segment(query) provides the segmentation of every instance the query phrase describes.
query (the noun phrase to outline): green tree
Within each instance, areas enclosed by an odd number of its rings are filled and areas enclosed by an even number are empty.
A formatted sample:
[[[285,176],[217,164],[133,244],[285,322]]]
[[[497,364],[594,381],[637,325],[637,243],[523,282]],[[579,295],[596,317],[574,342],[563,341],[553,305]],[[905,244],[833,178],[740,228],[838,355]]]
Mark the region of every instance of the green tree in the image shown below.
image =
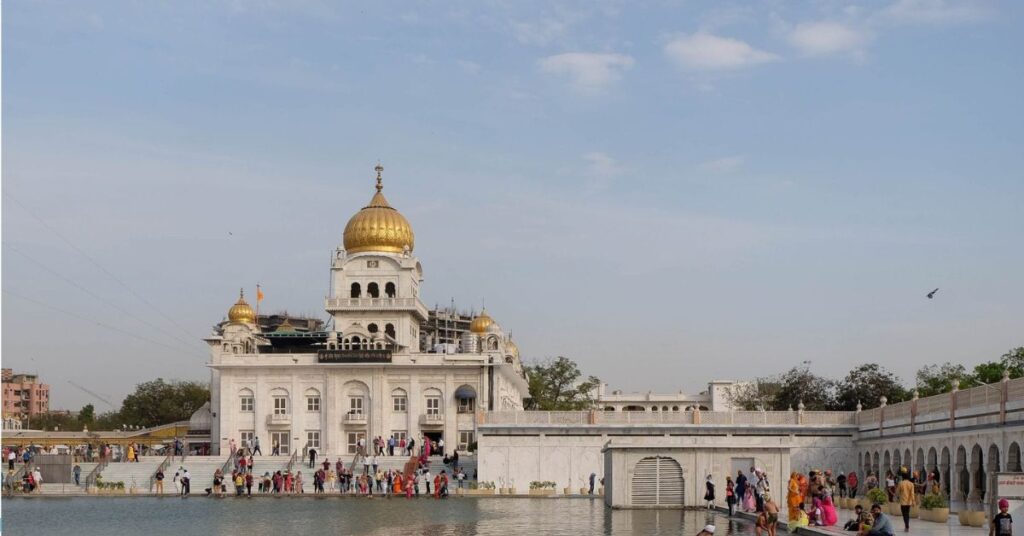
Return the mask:
[[[77,418],[79,424],[82,425],[89,426],[93,424],[95,420],[95,409],[93,404],[86,404],[79,412]]]
[[[941,365],[930,365],[920,368],[916,375],[916,387],[921,397],[931,396],[948,392],[952,389],[953,380],[959,380],[963,385],[973,384],[974,378],[963,365],[946,362]]]
[[[210,399],[209,387],[205,383],[179,380],[168,382],[160,378],[155,380],[138,384],[134,392],[128,395],[124,400],[118,416],[121,424],[137,425],[146,427],[166,424],[189,419],[193,413]]]
[[[906,401],[909,397],[907,391],[902,385],[901,381],[896,375],[875,363],[858,365],[848,373],[845,378],[837,383],[835,406],[838,410],[854,411],[860,402],[865,409],[877,407],[880,403],[880,396],[886,396],[888,403]]]
[[[775,407],[774,400],[780,386],[777,381],[770,378],[758,378],[753,381],[734,384],[727,389],[727,397],[731,405],[737,409],[750,411],[769,410]]]
[[[1019,347],[1012,349],[1003,355],[1000,360],[1002,364],[1010,373],[1010,378],[1015,378],[1024,377],[1024,347]]]
[[[527,409],[536,410],[559,411],[588,409],[593,406],[595,392],[600,383],[599,379],[593,376],[581,381],[582,373],[574,361],[561,356],[555,359],[541,362],[526,367],[530,396],[526,404]]]
[[[800,402],[804,404],[806,410],[831,410],[834,406],[835,381],[818,375],[810,371],[810,362],[804,362],[801,366],[797,366],[777,378],[778,389],[773,398],[773,409],[777,410],[798,409]]]

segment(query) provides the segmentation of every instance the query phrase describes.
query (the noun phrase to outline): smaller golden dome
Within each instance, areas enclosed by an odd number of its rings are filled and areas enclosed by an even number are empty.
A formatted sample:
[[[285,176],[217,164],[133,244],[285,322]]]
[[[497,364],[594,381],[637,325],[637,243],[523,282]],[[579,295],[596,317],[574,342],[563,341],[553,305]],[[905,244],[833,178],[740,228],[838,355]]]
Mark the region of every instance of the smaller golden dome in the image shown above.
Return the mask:
[[[519,351],[517,346],[510,338],[505,345],[506,350],[506,354],[512,355],[518,358],[519,356]]]
[[[228,316],[229,321],[233,323],[241,323],[256,324],[256,316],[254,310],[244,299],[244,291],[240,290],[240,296],[237,302],[229,309]]]
[[[470,328],[471,332],[478,334],[482,334],[487,332],[489,327],[496,323],[487,313],[485,308],[481,313],[471,321]]]
[[[295,332],[297,331],[293,325],[289,321],[286,317],[283,322],[275,328],[275,333],[282,333]]]

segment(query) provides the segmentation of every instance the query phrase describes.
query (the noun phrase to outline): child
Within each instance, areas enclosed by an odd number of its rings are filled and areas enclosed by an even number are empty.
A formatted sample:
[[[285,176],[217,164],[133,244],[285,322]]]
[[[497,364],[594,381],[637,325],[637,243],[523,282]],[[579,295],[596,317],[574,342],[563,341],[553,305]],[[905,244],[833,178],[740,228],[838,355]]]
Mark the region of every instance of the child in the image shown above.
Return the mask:
[[[1008,514],[1009,504],[1007,499],[1003,498],[999,500],[998,505],[1000,512],[993,517],[990,529],[989,536],[1012,536],[1012,516]]]

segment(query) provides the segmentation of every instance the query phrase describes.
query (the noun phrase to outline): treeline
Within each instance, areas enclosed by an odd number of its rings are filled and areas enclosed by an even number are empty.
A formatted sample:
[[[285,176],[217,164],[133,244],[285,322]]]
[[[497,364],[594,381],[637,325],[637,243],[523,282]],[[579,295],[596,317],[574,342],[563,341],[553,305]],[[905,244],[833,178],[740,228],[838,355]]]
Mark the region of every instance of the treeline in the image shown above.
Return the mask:
[[[112,430],[127,427],[150,427],[189,419],[191,415],[210,399],[210,392],[208,384],[203,382],[175,380],[167,381],[161,378],[137,385],[134,392],[126,396],[119,409],[97,414],[94,404],[87,404],[76,414],[72,412],[51,412],[47,414],[32,417],[28,424],[32,429],[51,430],[57,429],[79,431],[86,427],[90,430]]]
[[[807,362],[777,376],[759,378],[755,381],[734,386],[729,393],[732,404],[744,410],[778,410],[797,409],[801,402],[807,410],[855,410],[859,402],[863,409],[877,408],[883,395],[890,404],[912,399],[914,389],[923,397],[949,392],[955,379],[962,389],[1000,381],[1006,370],[1012,379],[1024,376],[1024,346],[1009,351],[996,360],[980,364],[969,370],[961,364],[946,363],[922,367],[916,374],[914,385],[906,388],[899,377],[876,363],[863,364],[855,367],[842,379],[833,379],[813,374]]]

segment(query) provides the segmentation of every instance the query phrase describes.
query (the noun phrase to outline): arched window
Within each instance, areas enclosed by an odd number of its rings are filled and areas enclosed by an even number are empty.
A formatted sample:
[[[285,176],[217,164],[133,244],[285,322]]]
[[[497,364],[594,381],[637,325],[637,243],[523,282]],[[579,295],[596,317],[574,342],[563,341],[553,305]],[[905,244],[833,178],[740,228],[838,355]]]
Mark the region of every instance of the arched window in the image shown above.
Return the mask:
[[[245,388],[239,391],[240,411],[243,412],[254,412],[254,396],[253,391],[247,388]]]
[[[678,412],[679,410],[679,406],[673,406],[672,409],[672,411]]]
[[[614,412],[615,410],[616,409],[612,406],[606,406],[604,409],[605,411],[610,412]]]
[[[440,390],[435,388],[431,388],[424,391],[424,397],[427,415],[443,415],[442,402],[442,394]]]
[[[351,283],[350,298],[359,298],[361,295],[361,285],[357,282]]]
[[[623,408],[623,411],[633,411],[642,412],[646,409],[642,406],[630,405]]]
[[[273,401],[273,415],[284,415],[290,413],[288,401],[288,391],[282,388],[278,388],[271,391],[271,397]]]
[[[476,391],[472,386],[465,384],[458,387],[455,392],[455,396],[457,403],[457,413],[472,413],[475,409]]]
[[[408,396],[406,390],[399,388],[397,388],[392,391],[393,407],[393,411],[397,413],[406,413],[408,410]]]
[[[377,327],[379,326],[375,323],[372,323],[368,324],[367,329],[370,333],[377,333],[379,328]]]
[[[391,338],[394,339],[396,338],[396,334],[395,327],[393,324],[389,323],[385,325],[385,334]]]
[[[306,400],[307,412],[321,412],[321,400],[320,393],[317,389],[311,388],[306,390]]]
[[[700,405],[698,409],[701,411],[707,411],[709,410],[708,407],[704,406],[705,405]]]
[[[659,410],[658,406],[652,406],[651,409],[652,412],[657,412]]]
[[[372,282],[367,285],[367,293],[369,297],[374,298],[379,298],[379,288],[377,282]]]
[[[385,286],[385,295],[390,298],[396,297],[396,285],[392,282],[388,282]]]

